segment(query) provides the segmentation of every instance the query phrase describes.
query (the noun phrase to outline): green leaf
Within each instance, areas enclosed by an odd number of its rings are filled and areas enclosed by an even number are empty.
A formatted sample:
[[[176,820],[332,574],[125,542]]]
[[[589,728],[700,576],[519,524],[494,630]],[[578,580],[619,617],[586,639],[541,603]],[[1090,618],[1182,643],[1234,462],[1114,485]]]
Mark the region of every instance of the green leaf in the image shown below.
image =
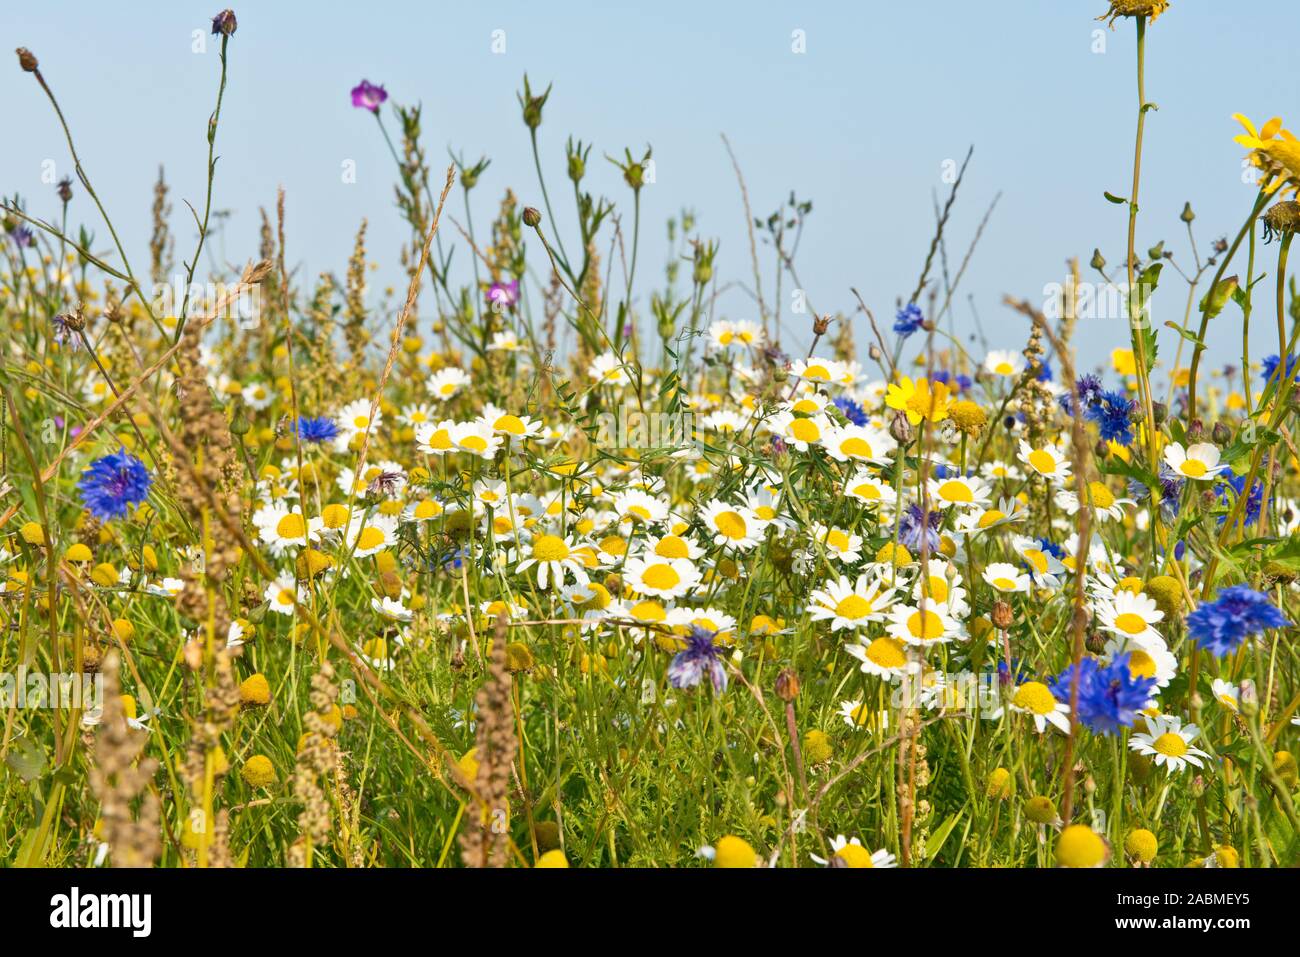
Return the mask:
[[[1104,191],[1103,195],[1105,199],[1114,204],[1124,204],[1128,202],[1125,198],[1118,196],[1107,191]]]

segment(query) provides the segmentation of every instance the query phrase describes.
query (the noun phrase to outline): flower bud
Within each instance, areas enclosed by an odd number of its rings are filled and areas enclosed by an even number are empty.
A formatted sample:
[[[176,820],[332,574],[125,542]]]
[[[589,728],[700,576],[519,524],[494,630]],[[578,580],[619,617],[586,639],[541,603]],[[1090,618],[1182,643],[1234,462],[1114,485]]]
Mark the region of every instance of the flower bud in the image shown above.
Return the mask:
[[[1205,430],[1203,421],[1198,418],[1193,418],[1189,425],[1186,436],[1188,442],[1193,444],[1201,441],[1204,437]]]
[[[1099,249],[1095,248],[1090,263],[1091,268],[1099,271],[1105,268],[1106,261]]]
[[[1152,408],[1153,419],[1156,426],[1162,425],[1168,419],[1168,408],[1165,403],[1155,402]]]
[[[901,445],[908,445],[913,441],[914,431],[905,413],[897,411],[890,423],[889,431],[892,438]]]
[[[533,207],[525,207],[522,216],[523,223],[530,228],[536,228],[540,223],[542,218],[540,211]]]
[[[776,694],[782,700],[788,703],[793,701],[797,696],[800,690],[800,683],[797,675],[791,668],[785,668],[778,674],[775,685]]]
[[[1185,223],[1189,224],[1195,219],[1195,215],[1189,202],[1186,202],[1183,210],[1180,215],[1180,219]]]
[[[1219,421],[1214,424],[1211,435],[1214,442],[1218,445],[1222,446],[1228,444],[1231,440],[1231,431],[1225,422]]]
[[[24,47],[19,47],[16,51],[21,69],[26,72],[32,73],[38,71],[38,60],[31,51]]]

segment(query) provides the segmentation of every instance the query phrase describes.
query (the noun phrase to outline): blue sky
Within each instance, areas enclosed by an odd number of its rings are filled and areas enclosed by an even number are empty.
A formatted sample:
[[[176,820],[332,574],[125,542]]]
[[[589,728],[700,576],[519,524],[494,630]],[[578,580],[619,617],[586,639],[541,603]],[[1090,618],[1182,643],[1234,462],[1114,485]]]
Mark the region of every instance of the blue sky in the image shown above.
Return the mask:
[[[948,233],[954,270],[991,198],[1003,194],[959,292],[958,328],[970,330],[969,293],[994,346],[1021,347],[1026,324],[999,304],[1007,291],[1038,302],[1072,255],[1086,262],[1097,245],[1113,265],[1123,260],[1126,211],[1103,200],[1102,190],[1128,194],[1136,103],[1133,25],[1123,20],[1094,53],[1104,0],[746,3],[377,2],[270,2],[240,3],[221,129],[215,207],[233,211],[223,243],[228,258],[241,261],[257,252],[259,204],[272,208],[277,185],[288,189],[288,254],[307,274],[344,268],[360,218],[370,219],[370,251],[396,280],[397,249],[407,234],[392,201],[393,165],[372,119],[349,105],[348,89],[363,77],[385,85],[396,101],[422,102],[428,155],[444,165],[447,147],[493,160],[475,193],[475,226],[485,229],[507,185],[526,203],[542,206],[515,95],[525,70],[536,86],[555,83],[539,136],[560,228],[572,230],[563,148],[568,134],[595,143],[587,188],[627,200],[618,170],[597,157],[653,144],[657,178],[643,193],[642,277],[659,281],[667,252],[663,222],[683,207],[695,209],[700,236],[720,238],[719,277],[748,282],[751,274],[741,198],[719,132],[727,132],[742,164],[756,215],[767,215],[793,190],[814,203],[797,264],[810,298],[821,310],[852,308],[855,286],[880,318],[914,286],[933,228],[932,192],[942,191],[942,164],[976,148]],[[173,186],[178,255],[189,255],[196,232],[181,199],[202,207],[207,122],[219,74],[215,43],[193,53],[192,30],[205,30],[216,3],[138,0],[120,6],[47,0],[0,6],[0,40],[33,49],[68,115],[87,171],[121,230],[138,269],[146,263],[151,187],[161,161]],[[1300,4],[1179,0],[1148,32],[1147,98],[1160,106],[1148,116],[1138,248],[1166,239],[1184,264],[1191,260],[1178,212],[1191,200],[1200,249],[1238,227],[1251,202],[1231,114],[1239,110],[1261,122],[1300,100],[1292,46],[1300,27]],[[35,213],[53,217],[58,203],[40,176],[44,159],[70,173],[69,157],[48,103],[12,60],[0,73],[8,134],[0,158],[0,191],[21,193]],[[1085,362],[1097,361],[1126,334],[1120,321],[1098,319],[1078,337]],[[1186,287],[1169,272],[1153,307],[1156,322],[1181,319]],[[1210,337],[1216,362],[1236,361],[1240,334],[1230,309]],[[107,234],[80,190],[72,211],[96,228],[96,248],[108,249]],[[734,318],[753,317],[754,307],[739,291],[723,302]],[[505,30],[506,53],[491,52],[493,30]],[[345,160],[356,161],[356,183],[341,182]],[[804,30],[806,53],[790,50],[794,30]],[[1270,351],[1265,322],[1252,352]],[[1161,352],[1172,355],[1176,337],[1166,330]]]

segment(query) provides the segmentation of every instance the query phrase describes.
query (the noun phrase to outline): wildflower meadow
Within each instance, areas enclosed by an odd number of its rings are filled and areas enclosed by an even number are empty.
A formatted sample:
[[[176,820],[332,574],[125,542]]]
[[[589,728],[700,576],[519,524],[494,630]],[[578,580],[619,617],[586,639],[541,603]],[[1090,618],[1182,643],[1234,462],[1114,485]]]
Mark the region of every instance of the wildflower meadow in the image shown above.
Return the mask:
[[[8,184],[0,214],[0,456],[0,863],[9,868],[949,868],[1266,869],[1300,865],[1300,536],[1300,464],[1296,429],[1300,290],[1287,254],[1300,224],[1300,143],[1275,111],[1295,108],[1264,78],[1236,116],[1199,116],[1205,143],[1231,144],[1242,165],[1198,184],[1203,194],[1236,196],[1232,221],[1205,223],[1191,194],[1179,218],[1142,207],[1161,119],[1147,89],[1160,81],[1147,59],[1191,0],[1100,0],[1071,6],[1079,28],[1123,47],[1103,64],[1126,84],[1122,102],[1124,181],[1062,182],[1050,203],[1108,209],[1112,228],[1084,249],[1062,248],[1046,293],[1007,287],[972,330],[964,287],[998,211],[963,200],[981,153],[963,151],[933,195],[916,197],[932,235],[907,275],[804,285],[800,236],[835,200],[807,182],[774,203],[746,178],[765,161],[710,133],[746,216],[729,223],[657,207],[654,145],[590,142],[552,120],[557,104],[587,94],[547,80],[544,57],[520,69],[516,98],[486,104],[533,175],[508,185],[444,128],[380,55],[318,96],[349,105],[347,136],[381,149],[391,196],[346,233],[347,260],[306,263],[294,247],[295,169],[278,169],[279,195],[248,197],[219,162],[230,126],[274,124],[284,104],[237,116],[228,95],[262,55],[254,12],[213,11],[201,30],[207,101],[204,190],[180,196],[160,169],[152,197],[115,195],[103,185],[76,122],[111,91],[63,82],[59,50],[18,47],[5,95],[40,105],[58,134],[35,145],[63,174],[47,185]],[[236,202],[262,206],[260,236],[222,232],[223,210]],[[126,242],[115,218],[134,204],[153,222],[148,246]],[[378,229],[402,239],[396,262],[375,259]],[[204,137],[192,119],[162,122],[166,137]],[[669,237],[669,262],[647,255],[648,234]],[[148,164],[150,140],[118,142]]]

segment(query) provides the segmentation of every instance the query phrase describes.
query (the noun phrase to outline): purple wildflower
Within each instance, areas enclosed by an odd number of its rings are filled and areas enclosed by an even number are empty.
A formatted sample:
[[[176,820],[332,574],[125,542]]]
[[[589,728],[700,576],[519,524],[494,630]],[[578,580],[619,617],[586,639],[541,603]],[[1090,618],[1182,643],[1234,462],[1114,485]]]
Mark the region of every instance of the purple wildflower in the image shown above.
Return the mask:
[[[351,89],[352,105],[356,108],[363,108],[377,114],[381,105],[387,100],[388,95],[382,85],[373,85],[367,80],[363,79],[360,84]]]
[[[693,625],[690,632],[686,637],[687,647],[675,655],[668,667],[667,671],[670,682],[674,688],[690,688],[698,685],[707,671],[716,692],[726,691],[728,677],[722,661],[722,650],[714,642],[716,633]]]

